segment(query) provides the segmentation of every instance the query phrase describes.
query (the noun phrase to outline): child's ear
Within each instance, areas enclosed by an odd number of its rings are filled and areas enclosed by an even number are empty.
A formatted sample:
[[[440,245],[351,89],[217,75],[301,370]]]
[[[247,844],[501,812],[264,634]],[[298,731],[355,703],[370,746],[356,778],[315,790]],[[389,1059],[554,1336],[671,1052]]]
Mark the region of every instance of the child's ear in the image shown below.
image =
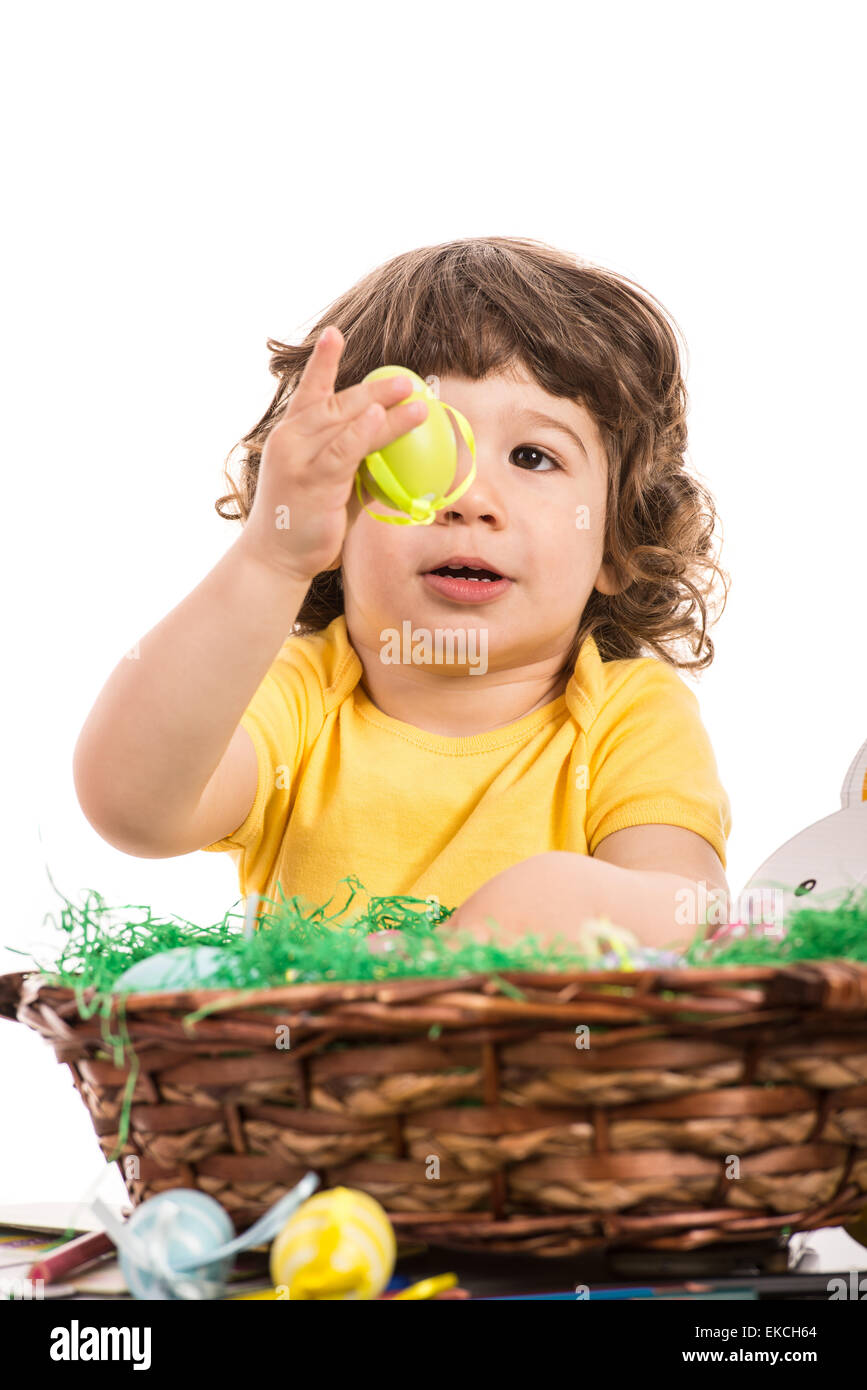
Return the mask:
[[[594,582],[594,587],[599,591],[608,595],[614,595],[620,592],[624,586],[618,578],[614,567],[607,562],[603,562]]]

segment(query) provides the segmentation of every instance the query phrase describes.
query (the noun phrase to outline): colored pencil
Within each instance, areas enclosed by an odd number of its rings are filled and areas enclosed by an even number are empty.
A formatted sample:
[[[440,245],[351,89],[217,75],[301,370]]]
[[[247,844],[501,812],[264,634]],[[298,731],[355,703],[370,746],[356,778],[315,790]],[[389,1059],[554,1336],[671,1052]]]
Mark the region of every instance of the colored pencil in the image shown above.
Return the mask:
[[[31,1265],[28,1276],[32,1280],[41,1279],[47,1283],[54,1281],[74,1270],[77,1270],[108,1253],[115,1253],[115,1246],[106,1233],[100,1231],[86,1233],[70,1241],[43,1255]]]

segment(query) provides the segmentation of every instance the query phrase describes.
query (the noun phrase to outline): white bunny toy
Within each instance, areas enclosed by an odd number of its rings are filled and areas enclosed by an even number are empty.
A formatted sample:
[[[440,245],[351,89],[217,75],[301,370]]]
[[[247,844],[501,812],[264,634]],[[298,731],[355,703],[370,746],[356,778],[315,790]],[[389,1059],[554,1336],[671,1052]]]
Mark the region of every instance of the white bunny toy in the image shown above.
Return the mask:
[[[739,936],[763,922],[765,934],[782,936],[793,911],[806,906],[833,907],[840,904],[848,892],[863,890],[867,884],[867,745],[865,741],[848,768],[841,791],[841,809],[812,824],[784,843],[752,875],[739,896],[741,932],[730,925],[715,936],[731,931]],[[808,894],[814,901],[805,901]]]

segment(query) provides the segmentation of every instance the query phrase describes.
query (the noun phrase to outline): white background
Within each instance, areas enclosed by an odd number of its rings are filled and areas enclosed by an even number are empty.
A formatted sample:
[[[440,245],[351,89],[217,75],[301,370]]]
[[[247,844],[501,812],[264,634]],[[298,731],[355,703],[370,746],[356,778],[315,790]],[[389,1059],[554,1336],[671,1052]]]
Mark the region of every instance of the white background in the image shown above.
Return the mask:
[[[4,944],[32,950],[55,938],[44,914],[59,911],[46,871],[70,898],[93,887],[114,903],[142,903],[204,923],[217,920],[238,896],[235,868],[226,856],[197,854],[166,862],[130,858],[102,842],[78,810],[70,768],[74,739],[118,659],[197,584],[237,534],[213,512],[226,456],[272,399],[266,337],[298,340],[335,296],[392,254],[470,234],[533,236],[632,277],[661,299],[686,334],[691,460],[719,506],[732,594],[713,635],[718,659],[694,685],[733,807],[727,878],[735,893],[776,845],[838,806],[843,773],[864,738],[865,288],[863,245],[863,11],[857,3],[586,4],[335,5],[152,3],[136,8],[78,0],[7,10],[2,101],[5,211],[3,374],[5,467],[3,753]],[[79,1197],[103,1167],[86,1112],[48,1046],[23,1026],[0,1023],[1,1201]],[[22,958],[0,948],[0,970],[23,968]],[[112,1172],[102,1192],[119,1200],[124,1190]]]

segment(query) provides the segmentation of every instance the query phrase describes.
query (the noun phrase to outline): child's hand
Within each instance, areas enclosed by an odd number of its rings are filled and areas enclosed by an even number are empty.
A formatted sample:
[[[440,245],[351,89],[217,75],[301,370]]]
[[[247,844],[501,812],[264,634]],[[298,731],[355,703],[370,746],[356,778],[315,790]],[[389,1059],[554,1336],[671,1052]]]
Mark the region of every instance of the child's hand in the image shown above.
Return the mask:
[[[428,413],[425,403],[396,404],[410,394],[413,384],[405,377],[381,378],[334,392],[334,383],[345,342],[339,328],[330,324],[320,336],[287,407],[266,440],[260,461],[254,503],[240,539],[260,559],[292,578],[308,584],[316,574],[332,566],[340,553],[348,520],[347,508],[357,469],[366,455],[387,445],[419,424]]]

